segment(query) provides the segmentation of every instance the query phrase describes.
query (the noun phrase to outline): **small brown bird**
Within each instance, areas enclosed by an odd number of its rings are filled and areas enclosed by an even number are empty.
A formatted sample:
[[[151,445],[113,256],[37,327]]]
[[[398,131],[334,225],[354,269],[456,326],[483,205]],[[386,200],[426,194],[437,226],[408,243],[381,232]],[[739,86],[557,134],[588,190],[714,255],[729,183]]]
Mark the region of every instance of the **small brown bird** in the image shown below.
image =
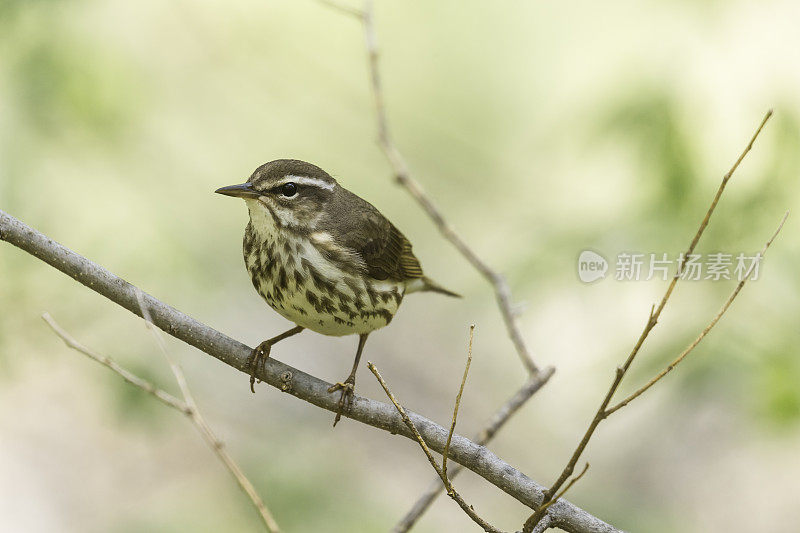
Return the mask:
[[[255,349],[248,362],[251,373],[250,385],[253,392],[257,365],[263,365],[274,344],[307,328],[322,334],[336,336],[358,334],[359,338],[354,364],[348,377],[330,388],[329,393],[341,390],[334,426],[352,402],[356,373],[367,337],[373,331],[389,324],[406,294],[419,291],[430,291],[458,297],[459,295],[443,288],[425,276],[408,239],[371,204],[339,185],[333,177],[315,165],[300,160],[280,159],[258,167],[246,183],[219,188],[217,193],[244,199],[249,210],[250,220],[245,230],[243,249],[245,263],[255,288],[271,307],[297,327],[264,341]]]

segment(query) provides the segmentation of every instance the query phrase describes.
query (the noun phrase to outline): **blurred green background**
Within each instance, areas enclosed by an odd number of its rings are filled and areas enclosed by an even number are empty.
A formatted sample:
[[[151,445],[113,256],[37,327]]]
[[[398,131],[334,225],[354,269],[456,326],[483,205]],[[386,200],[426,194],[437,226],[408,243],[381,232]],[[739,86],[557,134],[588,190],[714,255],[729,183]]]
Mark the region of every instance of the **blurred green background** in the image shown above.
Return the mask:
[[[544,484],[555,479],[666,283],[658,281],[581,283],[576,276],[577,255],[589,247],[613,259],[621,250],[676,254],[684,249],[718,183],[770,106],[776,114],[733,181],[699,250],[757,252],[787,208],[799,213],[800,127],[800,5],[794,0],[556,2],[422,2],[378,1],[376,18],[389,114],[395,137],[414,174],[476,251],[508,276],[516,299],[527,304],[520,326],[540,365],[556,365],[558,373],[490,445],[497,454]],[[409,297],[391,327],[372,335],[364,359],[374,360],[406,406],[446,424],[463,367],[468,324],[477,323],[473,368],[462,405],[458,432],[474,433],[524,377],[487,285],[440,236],[405,192],[395,186],[379,148],[359,22],[309,1],[0,0],[0,207],[197,319],[252,345],[287,326],[253,291],[240,255],[245,206],[211,193],[217,187],[242,181],[259,164],[282,156],[312,160],[378,207],[409,236],[428,273],[466,296],[461,302],[426,294]],[[38,317],[46,311],[83,342],[173,392],[177,389],[143,322],[24,253],[2,244],[0,267],[0,529],[8,531],[257,531],[257,515],[187,421],[63,345]],[[800,387],[797,219],[791,217],[754,281],[702,346],[656,389],[606,422],[586,452],[592,467],[569,499],[617,526],[634,531],[797,531],[800,467]],[[262,385],[252,396],[245,375],[170,339],[206,416],[256,485],[285,531],[386,531],[402,515],[433,476],[416,444],[346,420],[332,431],[332,415]],[[732,288],[732,282],[692,282],[681,285],[624,386],[629,392],[678,353],[712,317]],[[356,341],[305,334],[278,346],[272,356],[332,382],[348,372]],[[517,528],[528,514],[517,502],[470,473],[455,484],[484,517],[503,529]],[[474,530],[467,517],[448,499],[440,499],[418,525],[419,532]],[[382,392],[363,367],[358,392],[382,400]]]

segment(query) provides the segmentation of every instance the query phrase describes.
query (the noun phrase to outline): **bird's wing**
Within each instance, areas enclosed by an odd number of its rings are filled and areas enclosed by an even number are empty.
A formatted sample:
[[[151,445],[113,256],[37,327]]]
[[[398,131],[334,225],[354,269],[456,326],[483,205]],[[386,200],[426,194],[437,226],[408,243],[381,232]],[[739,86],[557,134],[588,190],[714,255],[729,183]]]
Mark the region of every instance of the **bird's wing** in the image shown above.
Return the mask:
[[[341,190],[344,194],[338,209],[332,210],[329,214],[337,219],[335,223],[327,225],[336,245],[346,248],[358,255],[363,261],[369,276],[377,280],[388,280],[403,281],[424,277],[420,263],[413,253],[411,244],[403,234],[371,204],[346,190]]]
[[[385,223],[380,232],[376,232],[365,241],[359,252],[366,264],[370,276],[379,280],[389,279],[402,281],[422,277],[423,273],[420,263],[413,253],[411,244],[408,240],[397,228],[384,218]]]

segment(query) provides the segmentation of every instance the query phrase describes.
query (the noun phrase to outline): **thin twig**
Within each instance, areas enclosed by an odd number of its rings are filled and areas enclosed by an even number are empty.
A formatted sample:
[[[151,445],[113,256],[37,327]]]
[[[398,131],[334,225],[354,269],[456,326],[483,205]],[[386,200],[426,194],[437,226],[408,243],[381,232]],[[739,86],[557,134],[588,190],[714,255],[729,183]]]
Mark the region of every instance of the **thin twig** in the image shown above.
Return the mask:
[[[175,376],[184,394],[183,401],[157,387],[117,364],[113,359],[99,354],[81,344],[55,322],[49,313],[43,313],[42,318],[65,343],[69,347],[85,355],[115,372],[128,382],[153,396],[164,404],[184,414],[199,431],[204,439],[234,476],[241,487],[253,502],[257,509],[266,529],[272,533],[279,533],[280,530],[275,520],[239,467],[227,453],[222,442],[217,439],[201,415],[190,393],[182,372],[179,367],[172,362],[165,349],[163,339],[159,339],[159,345],[174,371],[177,369]]]
[[[26,252],[136,315],[141,316],[136,287],[101,266],[78,254],[0,209],[0,239]],[[155,325],[161,330],[211,356],[234,369],[249,375],[248,359],[253,349],[146,293],[142,293]],[[542,503],[544,487],[487,449],[459,435],[453,435],[449,454],[450,460],[461,464],[528,507],[535,508]],[[306,402],[334,413],[338,411],[338,395],[326,392],[331,384],[271,357],[257,372],[257,378],[276,388]],[[346,417],[381,430],[407,438],[416,439],[392,405],[356,395]],[[617,529],[566,500],[562,499],[551,507],[548,514],[557,526],[571,533],[617,533]],[[432,450],[442,453],[448,431],[424,416],[408,411],[408,415],[425,438]]]
[[[464,240],[444,217],[442,212],[425,192],[420,183],[410,175],[406,161],[392,140],[387,115],[379,65],[379,54],[375,27],[373,1],[366,0],[362,19],[368,58],[368,65],[376,113],[378,136],[378,142],[392,169],[396,180],[417,202],[433,222],[439,231],[484,278],[492,285],[499,308],[509,336],[523,364],[530,374],[534,374],[540,371],[524,341],[517,323],[511,292],[505,277],[491,268]]]
[[[533,529],[531,533],[542,533],[551,527],[552,527],[552,520],[550,515],[546,515],[543,519],[541,519],[537,525]]]
[[[752,265],[734,289],[719,311],[711,321],[702,331],[694,341],[685,349],[665,368],[640,388],[615,405],[606,409],[606,416],[610,415],[628,404],[646,391],[670,372],[691,352],[696,348],[727,311],[746,283],[755,265]],[[773,235],[766,243],[758,255],[759,260],[764,257],[767,250],[779,233],[788,217],[789,213],[788,210],[784,215]]]
[[[198,408],[181,367],[175,362],[166,349],[166,343],[160,332],[153,324],[150,312],[146,304],[141,290],[137,290],[137,300],[144,320],[147,327],[151,332],[162,354],[168,363],[185,400],[190,409],[188,415],[202,437],[235,479],[240,488],[248,497],[259,514],[267,530],[273,533],[279,533],[280,529],[274,517],[253,485],[239,466],[226,450],[224,442],[217,437]]]
[[[57,324],[49,313],[43,313],[42,318],[55,333],[68,347],[85,355],[116,373],[124,380],[151,395],[164,404],[188,416],[191,411],[190,407],[183,401],[163,390],[158,388],[150,382],[134,374],[118,364],[112,359],[97,353],[83,345]]]
[[[588,427],[568,462],[557,479],[545,493],[545,497],[541,505],[546,505],[553,500],[553,496],[572,474],[578,461],[599,424],[610,415],[607,408],[627,372],[648,336],[657,323],[659,318],[683,272],[684,261],[678,264],[677,270],[658,306],[653,306],[643,330],[631,351],[622,365],[617,367],[614,378],[605,396]],[[765,115],[752,137],[731,168],[724,176],[700,225],[683,257],[687,258],[691,255],[703,234],[730,179],[745,157],[750,151],[763,128],[773,113],[770,109]],[[534,513],[525,524],[527,528],[529,524],[536,525],[536,521],[532,519],[538,514]],[[522,530],[527,533],[531,532],[532,528]]]
[[[377,37],[374,21],[374,8],[372,0],[366,0],[363,9],[359,14],[363,27],[368,60],[368,67],[375,108],[378,134],[378,142],[393,171],[395,179],[417,202],[429,217],[440,232],[462,255],[493,287],[498,305],[509,336],[522,363],[531,376],[536,377],[540,376],[539,384],[532,394],[552,376],[554,370],[551,366],[543,370],[539,369],[525,343],[518,326],[511,291],[504,276],[490,268],[466,243],[447,221],[441,211],[424,191],[421,185],[410,175],[406,161],[392,140],[389,127],[380,73]],[[438,493],[438,488],[426,492],[395,529],[399,531],[407,530],[425,510],[435,498]],[[447,455],[442,459],[445,469]]]
[[[439,476],[448,494],[461,508],[471,519],[488,533],[501,533],[500,531],[481,518],[474,510],[472,506],[467,504],[453,486],[435,460],[427,444],[407,414],[405,410],[395,397],[382,377],[377,368],[372,362],[368,362],[368,367],[375,376],[400,415],[403,421],[419,443],[429,462]]]
[[[470,325],[469,334],[468,356],[459,390],[456,396],[451,424],[444,450],[442,462],[442,470],[446,478],[447,476],[447,461],[450,445],[457,421],[458,412],[465,384],[468,374],[472,359],[472,350],[475,325]]]
[[[523,533],[535,533],[536,530],[543,531],[547,528],[540,528],[544,515],[549,508],[569,491],[573,485],[581,479],[589,469],[589,463],[587,462],[581,472],[567,483],[554,498],[542,505],[536,511],[528,520],[523,528]]]
[[[337,11],[343,14],[354,17],[360,20],[365,16],[364,11],[354,7],[346,5],[336,1],[330,0],[316,0],[321,4],[327,7]]]
[[[514,414],[547,382],[554,372],[554,367],[547,367],[538,374],[530,376],[528,380],[493,414],[484,428],[471,439],[478,444],[483,445],[487,444]],[[436,476],[425,491],[401,520],[392,528],[392,533],[404,533],[410,530],[416,522],[444,489],[440,479]],[[449,477],[451,481],[463,470],[463,466],[457,465],[449,470]]]
[[[582,471],[569,482],[556,496],[552,501],[543,506],[545,509],[552,505],[553,503],[565,495],[575,483],[577,483],[585,474],[588,470],[591,465],[587,462],[584,467]]]

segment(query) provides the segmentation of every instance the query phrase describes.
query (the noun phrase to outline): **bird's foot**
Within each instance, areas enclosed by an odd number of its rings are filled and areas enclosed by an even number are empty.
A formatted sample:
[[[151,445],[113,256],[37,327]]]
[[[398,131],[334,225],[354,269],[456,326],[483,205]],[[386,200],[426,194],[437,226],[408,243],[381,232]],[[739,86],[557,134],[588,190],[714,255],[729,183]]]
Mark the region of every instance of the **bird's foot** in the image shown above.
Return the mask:
[[[334,421],[333,426],[335,427],[338,422],[341,418],[343,412],[350,410],[354,395],[355,377],[351,375],[343,382],[338,382],[328,389],[328,393],[332,393],[340,390],[342,391],[339,399],[337,412]]]
[[[256,380],[256,376],[257,370],[264,371],[264,366],[266,361],[269,357],[271,351],[272,341],[270,340],[265,340],[254,349],[248,358],[246,364],[250,374],[250,386],[251,392],[255,393],[254,387]]]

